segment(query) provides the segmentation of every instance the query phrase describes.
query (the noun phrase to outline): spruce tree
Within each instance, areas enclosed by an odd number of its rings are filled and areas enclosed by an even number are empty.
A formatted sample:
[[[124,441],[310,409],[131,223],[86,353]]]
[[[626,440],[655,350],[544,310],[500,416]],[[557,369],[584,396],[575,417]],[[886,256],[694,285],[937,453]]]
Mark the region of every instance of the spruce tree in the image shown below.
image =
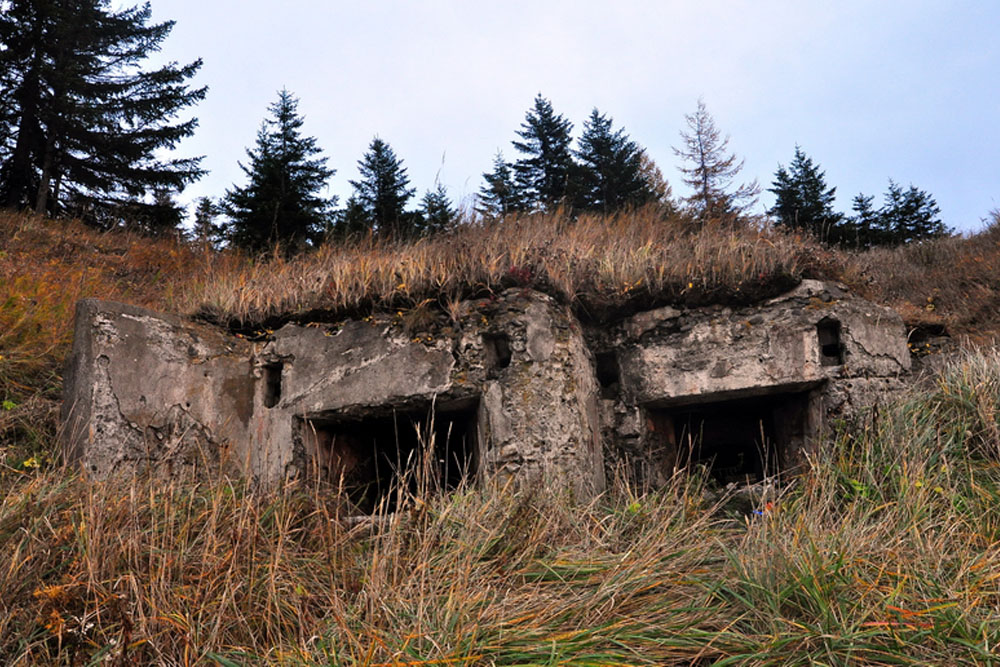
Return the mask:
[[[457,213],[453,207],[451,201],[443,184],[437,183],[436,188],[426,192],[422,199],[420,213],[422,218],[421,223],[421,230],[426,235],[434,234],[451,230],[454,226]]]
[[[881,227],[881,213],[873,206],[874,196],[859,194],[852,199],[852,208],[854,215],[847,218],[845,224],[847,230],[840,245],[861,249],[879,245],[884,245],[888,239]]]
[[[776,195],[776,203],[769,211],[778,226],[807,231],[822,242],[842,243],[850,234],[843,224],[844,215],[833,211],[836,187],[828,188],[825,182],[824,172],[796,145],[794,157],[787,171],[781,164],[775,174],[775,179],[769,191]]]
[[[409,181],[406,170],[389,145],[376,136],[372,141],[363,159],[358,162],[360,179],[349,181],[354,189],[353,197],[367,216],[369,228],[378,236],[397,239],[413,236],[419,231],[412,216],[405,214],[405,206],[416,190],[408,187]]]
[[[373,233],[369,214],[356,195],[352,194],[345,203],[345,208],[337,212],[334,230],[334,236],[339,239],[344,240],[350,239],[355,240],[364,237]]]
[[[881,214],[882,218],[882,227],[888,231],[891,244],[902,244],[944,236],[953,232],[939,219],[940,210],[934,198],[928,193],[911,185],[905,190],[890,179]]]
[[[675,153],[683,159],[685,164],[679,168],[684,175],[684,181],[694,192],[685,199],[689,209],[701,224],[714,220],[728,225],[738,221],[746,211],[756,203],[759,189],[756,182],[732,187],[734,179],[742,169],[743,161],[727,153],[729,137],[722,137],[703,101],[699,100],[696,112],[685,116],[688,132],[682,131],[683,147],[674,149]]]
[[[108,0],[5,0],[0,15],[0,142],[0,205],[56,213],[71,203],[90,220],[118,221],[120,214],[113,211],[125,205],[149,219],[173,220],[173,215],[163,215],[164,192],[176,193],[203,174],[199,158],[166,158],[162,155],[194,132],[196,119],[177,120],[178,115],[205,96],[206,88],[189,88],[187,83],[201,67],[201,60],[185,65],[171,63],[155,69],[143,69],[143,61],[159,48],[172,29],[173,22],[152,23],[149,3],[115,11]],[[159,202],[152,200],[155,192],[160,192]]]
[[[657,164],[643,151],[640,158],[640,175],[647,189],[651,194],[653,203],[657,205],[663,215],[669,216],[676,214],[676,204],[673,199],[672,189]]]
[[[493,172],[482,174],[486,183],[480,190],[478,212],[491,219],[500,219],[507,215],[521,211],[524,207],[520,191],[514,178],[514,172],[511,164],[505,161],[502,153],[498,151],[494,158]]]
[[[854,215],[850,220],[853,236],[847,242],[861,248],[881,245],[888,246],[941,237],[953,233],[938,217],[940,211],[933,197],[928,193],[911,185],[906,190],[890,179],[883,206],[878,209],[873,208],[873,197],[860,194],[854,198]]]
[[[555,113],[549,100],[538,94],[535,99],[533,107],[526,113],[526,118],[517,134],[523,141],[513,141],[514,147],[525,156],[515,162],[513,166],[517,184],[523,200],[528,207],[549,210],[566,203],[571,190],[571,179],[574,173],[574,164],[570,148],[572,124],[561,115]]]
[[[276,244],[281,244],[287,252],[294,252],[319,241],[328,230],[331,222],[330,210],[337,198],[325,198],[319,194],[335,171],[326,167],[327,158],[317,156],[321,151],[314,138],[301,136],[303,119],[297,112],[298,100],[284,88],[276,101],[269,106],[270,117],[264,120],[258,132],[255,147],[247,150],[249,164],[239,164],[249,181],[244,187],[234,187],[227,192],[222,207],[229,219],[227,235],[231,245],[256,253],[268,250]]]
[[[581,209],[610,213],[629,207],[635,207],[652,201],[655,196],[649,188],[642,174],[643,151],[625,132],[623,128],[612,130],[612,119],[602,114],[595,108],[584,125],[584,130],[575,153],[581,167],[581,181],[579,185],[578,204]]]
[[[205,248],[217,248],[225,239],[225,227],[216,221],[222,211],[219,205],[210,197],[199,197],[195,202],[193,227],[191,235],[192,239]]]

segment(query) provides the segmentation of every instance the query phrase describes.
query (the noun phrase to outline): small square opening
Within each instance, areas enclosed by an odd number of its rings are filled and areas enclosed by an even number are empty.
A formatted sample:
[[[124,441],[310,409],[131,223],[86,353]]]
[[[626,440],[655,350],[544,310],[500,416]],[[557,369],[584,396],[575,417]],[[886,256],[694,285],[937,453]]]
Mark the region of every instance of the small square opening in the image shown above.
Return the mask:
[[[281,397],[283,364],[279,362],[265,365],[263,369],[264,390],[263,403],[266,408],[274,408],[280,401]]]
[[[510,344],[510,340],[507,334],[501,332],[497,333],[484,333],[483,338],[484,350],[486,357],[486,361],[489,371],[496,371],[509,367],[512,357],[512,352]]]
[[[601,389],[601,394],[603,398],[614,398],[620,383],[620,368],[617,354],[613,351],[607,351],[595,354],[595,370],[597,379]]]
[[[400,481],[405,480],[410,492],[446,492],[475,477],[478,465],[478,436],[477,405],[464,409],[434,410],[430,408],[403,410],[362,418],[313,417],[296,419],[296,426],[311,467],[321,478],[335,485],[342,484],[349,500],[363,513],[372,513],[384,503],[391,512],[395,509]]]
[[[753,484],[784,469],[793,456],[792,451],[803,445],[810,435],[808,393],[773,395],[706,403],[668,409],[647,410],[650,441],[661,463],[669,468],[690,468],[698,465],[707,467],[711,476],[720,484]]]
[[[820,352],[821,365],[826,366],[842,365],[844,361],[844,352],[841,337],[841,323],[837,320],[830,318],[826,318],[817,323],[817,333]]]

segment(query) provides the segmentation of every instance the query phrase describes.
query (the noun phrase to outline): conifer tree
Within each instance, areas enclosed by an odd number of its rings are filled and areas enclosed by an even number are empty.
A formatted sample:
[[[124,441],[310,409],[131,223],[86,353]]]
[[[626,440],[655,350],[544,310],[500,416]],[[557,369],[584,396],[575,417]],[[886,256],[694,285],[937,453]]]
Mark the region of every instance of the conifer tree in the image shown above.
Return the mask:
[[[367,217],[369,228],[376,234],[385,238],[403,238],[415,235],[418,231],[414,218],[405,213],[405,206],[415,192],[415,188],[409,188],[409,179],[401,162],[388,144],[376,136],[372,141],[366,154],[358,163],[361,179],[349,181],[354,189],[353,197]]]
[[[515,181],[512,165],[504,160],[503,155],[499,150],[494,158],[493,172],[482,174],[486,183],[480,190],[479,197],[480,205],[477,210],[489,218],[498,219],[510,214],[523,210],[524,206],[520,191]]]
[[[684,181],[694,192],[685,200],[694,216],[703,224],[709,221],[716,221],[731,224],[739,220],[744,213],[756,203],[760,188],[755,181],[732,188],[733,180],[742,169],[743,161],[727,153],[729,137],[723,138],[707,110],[703,101],[699,99],[697,110],[685,116],[688,132],[682,131],[683,147],[673,151],[686,162],[680,169],[684,176]]]
[[[0,205],[56,213],[71,202],[91,220],[115,221],[121,216],[108,210],[127,205],[149,219],[174,219],[164,214],[164,192],[175,193],[204,173],[199,166],[200,158],[163,158],[163,151],[172,149],[196,128],[196,119],[177,120],[178,114],[205,97],[206,88],[189,88],[187,83],[201,67],[200,59],[186,65],[171,63],[155,69],[143,69],[143,61],[159,48],[174,26],[173,22],[151,23],[150,3],[114,10],[109,0],[4,0],[0,16],[0,132]],[[160,201],[149,201],[158,190]]]
[[[352,194],[345,203],[345,207],[336,213],[336,221],[333,232],[334,236],[339,239],[358,239],[374,233],[368,213],[355,194]]]
[[[653,203],[657,204],[664,215],[672,215],[676,213],[676,204],[673,199],[672,188],[663,175],[657,164],[643,151],[640,158],[640,174],[645,184],[646,189],[651,193]]]
[[[301,250],[311,243],[316,244],[328,230],[331,222],[331,207],[335,205],[336,198],[325,198],[319,194],[335,171],[326,167],[327,157],[316,157],[321,151],[314,138],[301,136],[303,118],[297,112],[298,100],[284,88],[279,94],[277,101],[269,106],[270,117],[264,120],[258,132],[255,147],[247,150],[249,164],[239,164],[249,181],[244,187],[234,187],[227,192],[222,207],[229,219],[227,235],[232,245],[255,253],[268,250],[280,243],[288,253]]]
[[[776,203],[768,212],[775,217],[775,224],[786,228],[805,230],[823,242],[842,243],[849,234],[843,223],[844,216],[833,210],[836,188],[828,188],[825,182],[824,172],[796,145],[794,157],[787,171],[781,164],[775,174],[775,179],[769,191],[776,195]]]
[[[891,244],[902,244],[944,236],[953,232],[939,219],[940,210],[934,198],[928,193],[911,185],[905,190],[890,179],[888,189],[884,197],[885,204],[881,210],[882,222],[881,226],[889,232]]]
[[[602,114],[595,107],[585,124],[576,154],[579,161],[581,181],[578,187],[578,204],[581,209],[610,213],[629,207],[639,206],[655,199],[642,174],[643,150],[625,134],[623,127],[612,131],[612,119]]]
[[[841,244],[845,246],[861,249],[884,244],[888,241],[881,227],[881,218],[880,211],[874,207],[874,196],[859,194],[852,199],[852,208],[854,215],[846,218],[845,222],[846,232]]]
[[[533,107],[526,113],[526,118],[517,134],[523,141],[513,141],[514,147],[525,156],[513,164],[517,184],[522,200],[528,207],[549,210],[567,202],[571,189],[571,181],[574,171],[574,164],[570,148],[572,124],[561,115],[555,113],[549,100],[538,94],[535,99]]]
[[[453,207],[451,201],[443,184],[437,182],[435,190],[428,190],[422,198],[420,212],[422,219],[421,224],[422,232],[426,235],[448,231],[453,228],[457,213]]]
[[[204,248],[217,248],[225,239],[225,227],[216,221],[221,212],[220,205],[210,197],[199,197],[195,202],[193,227],[191,237]]]
[[[883,206],[875,210],[872,203],[875,197],[860,194],[855,197],[853,208],[855,215],[850,218],[851,234],[846,243],[862,248],[881,245],[897,245],[944,236],[953,233],[938,217],[940,211],[934,199],[930,194],[911,185],[906,190],[890,179]]]

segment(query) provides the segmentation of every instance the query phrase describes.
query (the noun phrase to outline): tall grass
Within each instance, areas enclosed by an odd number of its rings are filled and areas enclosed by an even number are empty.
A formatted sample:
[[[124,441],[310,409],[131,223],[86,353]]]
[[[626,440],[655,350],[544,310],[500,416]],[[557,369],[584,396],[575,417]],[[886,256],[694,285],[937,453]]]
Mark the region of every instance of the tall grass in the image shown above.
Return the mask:
[[[36,392],[41,378],[47,393],[58,394],[58,368],[67,352],[72,336],[72,320],[76,302],[81,298],[96,297],[121,300],[140,305],[169,309],[173,307],[176,287],[187,280],[198,264],[194,251],[171,240],[154,240],[120,232],[102,234],[73,221],[57,221],[0,211],[0,381],[0,395],[10,398]]]
[[[560,213],[509,218],[494,224],[464,224],[455,233],[406,243],[365,242],[322,245],[317,251],[291,261],[281,258],[247,263],[234,272],[232,265],[223,266],[192,286],[186,295],[187,308],[241,326],[275,318],[350,315],[366,309],[408,307],[430,300],[443,306],[469,296],[482,296],[509,286],[532,286],[592,314],[655,303],[688,303],[749,302],[786,290],[804,275],[834,272],[833,256],[812,242],[773,231],[748,228],[709,227],[694,234],[688,220],[664,217],[652,208],[612,217],[584,216],[572,221]]]
[[[931,387],[841,430],[796,482],[758,501],[747,515],[697,475],[679,475],[664,489],[640,493],[621,481],[587,507],[540,488],[515,492],[485,484],[446,495],[405,495],[397,511],[364,523],[350,520],[335,488],[299,483],[265,495],[231,480],[86,484],[61,468],[28,472],[3,492],[0,515],[0,653],[3,664],[71,664],[104,659],[145,664],[447,665],[460,664],[993,664],[1000,633],[1000,473],[997,413],[1000,403],[1000,353],[970,353],[947,367]]]
[[[73,314],[77,300],[88,297],[112,299],[168,310],[176,307],[175,290],[205,263],[199,253],[172,240],[154,240],[124,233],[99,233],[76,222],[47,220],[33,216],[0,211],[0,483],[9,468],[22,468],[23,460],[38,462],[49,457],[57,426],[57,401],[61,388],[61,370],[72,340]]]
[[[849,256],[848,281],[861,292],[896,309],[911,326],[938,326],[980,341],[993,340],[1000,323],[1000,209],[991,213],[982,231],[974,234],[916,243],[892,249],[878,249]]]

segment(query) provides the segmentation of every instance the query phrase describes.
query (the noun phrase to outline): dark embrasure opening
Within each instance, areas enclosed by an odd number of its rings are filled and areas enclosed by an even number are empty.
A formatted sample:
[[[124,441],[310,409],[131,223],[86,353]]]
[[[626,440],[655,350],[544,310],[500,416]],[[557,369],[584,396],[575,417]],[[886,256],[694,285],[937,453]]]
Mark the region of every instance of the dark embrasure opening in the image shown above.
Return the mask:
[[[273,408],[278,404],[281,398],[283,364],[279,362],[268,364],[264,367],[264,390],[263,403],[266,408]]]
[[[430,409],[398,411],[367,418],[334,418],[325,417],[297,418],[297,427],[312,469],[323,479],[343,488],[349,500],[363,513],[373,513],[384,503],[390,511],[395,509],[402,479],[411,493],[455,490],[463,481],[474,479],[478,465],[477,455],[478,443],[477,406],[444,411]]]
[[[792,449],[802,446],[809,436],[809,393],[780,394],[704,403],[673,408],[647,410],[653,442],[665,463],[676,468],[706,467],[713,478],[721,484],[751,484],[782,471],[793,457]]]
[[[841,323],[837,320],[830,318],[826,318],[817,323],[817,334],[820,351],[821,366],[835,366],[844,364],[844,352],[841,337]]]
[[[484,349],[487,359],[487,370],[493,372],[507,368],[510,364],[512,359],[512,352],[509,338],[507,334],[502,333],[489,333],[483,334]]]

